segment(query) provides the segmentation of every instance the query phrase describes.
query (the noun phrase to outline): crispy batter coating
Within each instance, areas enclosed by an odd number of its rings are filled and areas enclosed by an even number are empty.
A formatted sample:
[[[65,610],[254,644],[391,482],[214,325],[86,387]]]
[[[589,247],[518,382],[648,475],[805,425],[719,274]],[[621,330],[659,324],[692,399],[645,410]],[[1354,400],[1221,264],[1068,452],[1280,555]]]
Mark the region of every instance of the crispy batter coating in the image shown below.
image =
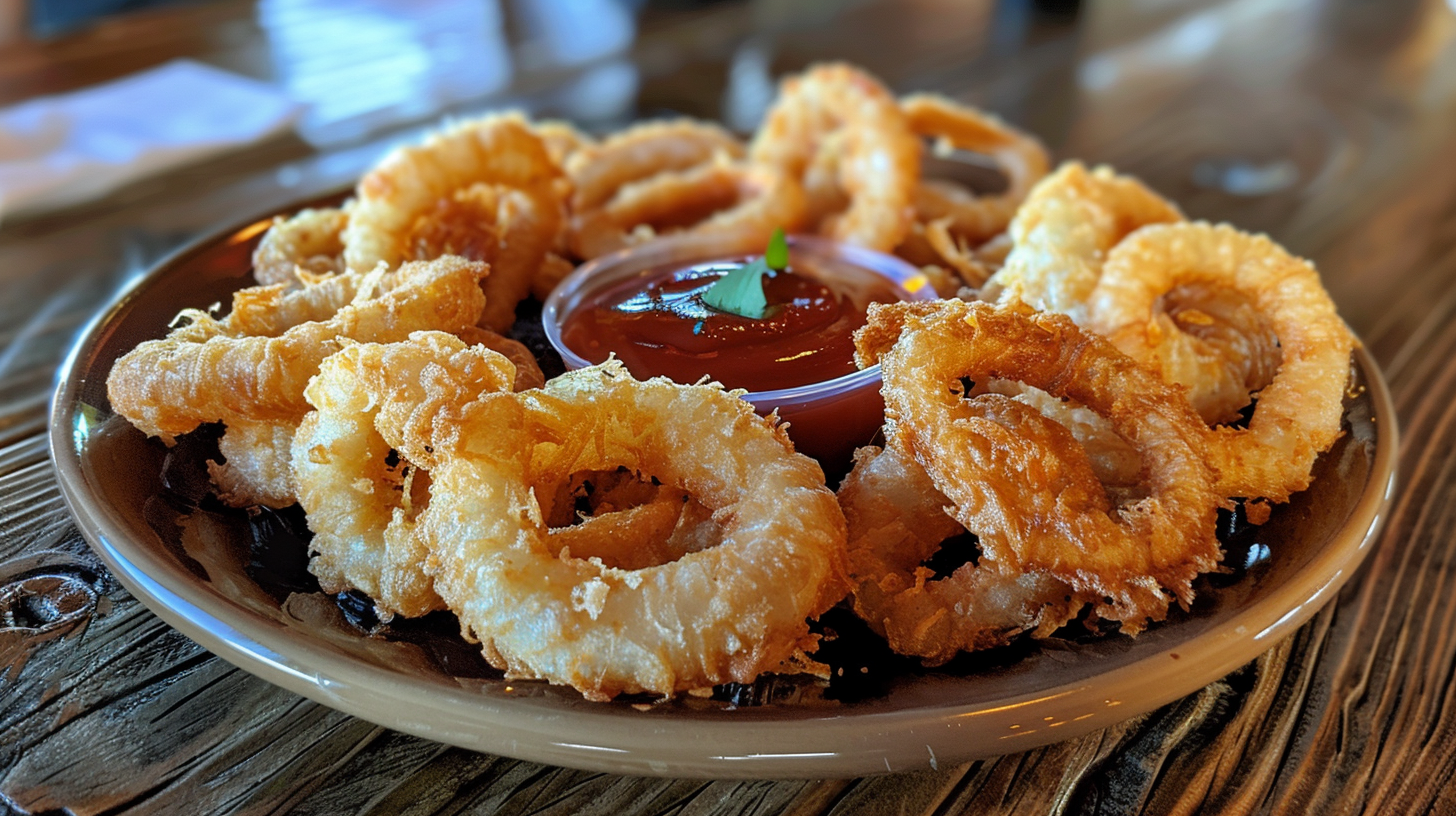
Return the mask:
[[[832,237],[880,251],[891,252],[906,236],[914,219],[913,192],[920,176],[921,145],[893,96],[876,79],[849,65],[830,62],[783,80],[779,96],[753,139],[749,153],[751,162],[771,166],[802,183],[809,202],[809,228]]]
[[[893,444],[884,450],[868,446],[856,452],[854,468],[839,488],[838,497],[846,517],[855,611],[898,653],[920,657],[928,666],[944,663],[959,653],[1004,645],[1019,634],[1030,631],[1034,637],[1045,637],[1074,617],[1086,601],[1061,581],[1039,572],[1001,570],[989,564],[966,563],[938,580],[923,564],[939,550],[945,540],[966,531],[947,511],[951,503],[912,456]]]
[[[542,389],[481,399],[458,422],[435,426],[431,501],[418,526],[429,545],[436,589],[460,618],[465,635],[480,641],[487,659],[514,675],[573,685],[593,700],[631,692],[669,693],[731,681],[747,682],[813,643],[804,619],[822,613],[845,593],[843,516],[816,463],[794,452],[783,430],[754,414],[749,404],[713,385],[680,386],[661,379],[638,383],[615,361],[561,376]],[[656,566],[628,570],[554,551],[537,496],[578,471],[619,467],[648,474],[691,493],[721,526],[722,543]]]
[[[541,141],[552,161],[560,168],[566,168],[569,160],[577,152],[597,144],[596,140],[581,131],[569,122],[561,120],[543,120],[529,123],[530,128]],[[568,179],[566,183],[566,191],[569,196],[571,185]]]
[[[429,422],[448,417],[482,393],[509,391],[517,375],[512,364],[501,354],[441,332],[415,332],[405,342],[353,344],[324,360],[305,393],[314,410],[305,416],[291,442],[292,473],[313,535],[309,567],[327,593],[358,589],[369,595],[382,615],[416,616],[444,607],[423,568],[427,550],[414,533],[415,521],[431,496],[418,468],[430,460],[429,452],[395,445],[375,428],[381,413],[398,423]]]
[[[700,233],[730,233],[740,237],[742,247],[763,247],[777,228],[793,231],[802,223],[805,204],[802,190],[795,179],[772,168],[717,159],[683,171],[666,171],[622,187],[613,198],[598,208],[576,212],[572,218],[570,245],[575,255],[589,260],[663,234],[681,231]]]
[[[563,165],[572,184],[571,209],[579,213],[598,209],[606,205],[625,187],[663,173],[686,171],[698,166],[712,163],[719,157],[735,160],[743,158],[744,148],[738,138],[716,124],[683,118],[673,120],[646,122],[626,128],[597,143],[578,147]]]
[[[492,272],[483,283],[487,301],[480,325],[501,332],[513,324],[515,305],[531,291],[533,276],[558,239],[564,217],[563,174],[540,139],[520,116],[505,114],[459,123],[427,139],[422,145],[397,148],[361,179],[357,188],[357,202],[344,233],[344,259],[351,270],[369,270],[382,261],[391,265],[410,260],[425,260],[449,253],[490,263]]]
[[[386,276],[382,270],[358,278],[357,273],[296,292],[283,293],[281,285],[238,294],[245,304],[259,296],[280,304],[264,318],[255,304],[243,307],[239,319],[215,320],[200,312],[186,313],[194,323],[172,331],[166,338],[144,342],[115,362],[107,383],[112,408],[149,436],[160,436],[167,441],[206,422],[297,421],[308,409],[303,390],[322,360],[350,341],[387,341],[403,339],[412,331],[427,329],[454,331],[474,323],[484,302],[477,283],[487,267],[448,256],[437,261],[406,264],[392,278],[393,288],[374,294]],[[351,288],[352,299],[330,312]]]
[[[286,284],[293,286],[306,279],[335,274],[344,270],[342,233],[347,223],[350,203],[341,208],[305,209],[288,218],[277,217],[263,236],[253,254],[254,279],[260,284]]]
[[[924,224],[940,221],[939,249],[959,244],[975,246],[1005,231],[1015,212],[1034,185],[1047,174],[1051,163],[1046,150],[1033,136],[1008,125],[995,116],[933,94],[915,94],[903,98],[900,103],[911,128],[919,137],[937,139],[936,150],[957,149],[986,155],[993,159],[1005,173],[1008,184],[1005,191],[994,195],[977,195],[954,183],[933,179],[922,180],[916,187],[914,199],[917,221]]]
[[[298,422],[249,422],[240,420],[229,424],[218,443],[219,452],[225,461],[207,461],[207,468],[220,500],[231,506],[242,507],[257,505],[279,508],[295,504],[297,497],[290,460],[291,444]]]
[[[1107,418],[1071,399],[1055,397],[1043,390],[1018,381],[993,379],[984,383],[977,383],[967,396],[991,393],[1007,396],[1030,407],[1066,428],[1085,451],[1094,474],[1116,504],[1133,497],[1140,498],[1146,495],[1141,484],[1142,459],[1135,447],[1116,433]]]
[[[1340,435],[1343,399],[1350,373],[1350,355],[1355,342],[1309,263],[1288,253],[1266,237],[1199,222],[1147,227],[1132,234],[1111,253],[1094,296],[1091,323],[1129,355],[1161,368],[1166,379],[1189,386],[1192,392],[1230,390],[1237,394],[1235,410],[1247,403],[1250,390],[1262,387],[1247,429],[1224,426],[1215,429],[1214,458],[1224,495],[1284,501],[1310,484],[1314,459]],[[1212,286],[1237,293],[1269,329],[1278,345],[1249,330],[1211,336],[1184,329],[1158,305],[1169,292],[1190,285]],[[1266,384],[1259,382],[1260,357],[1277,360],[1277,370]]]
[[[1214,532],[1215,512],[1222,502],[1206,459],[1206,429],[1180,393],[1098,336],[1081,331],[1067,317],[951,300],[917,308],[872,306],[866,339],[880,344],[897,323],[901,331],[893,346],[879,355],[892,444],[904,445],[956,507],[956,519],[979,536],[985,559],[1003,569],[1047,573],[1079,591],[1099,596],[1093,610],[1100,617],[1121,621],[1126,632],[1165,616],[1170,595],[1186,605],[1192,599],[1192,579],[1216,568],[1221,553]],[[1080,445],[1065,428],[1025,405],[991,393],[966,400],[960,390],[961,377],[977,382],[995,378],[1021,381],[1059,398],[1068,397],[1107,418],[1114,430],[1141,454],[1148,497],[1114,508]],[[877,350],[867,345],[860,350],[872,358]]]
[[[1088,300],[1102,273],[1101,266],[1107,252],[1132,231],[1147,224],[1176,222],[1184,218],[1177,208],[1131,177],[1115,175],[1110,168],[1099,167],[1089,172],[1082,164],[1070,161],[1036,185],[1008,228],[1014,245],[1000,270],[989,279],[981,298],[1005,304],[1019,299],[1039,310],[1067,314],[1080,325],[1085,324]]]
[[[534,354],[522,343],[491,331],[472,326],[467,327],[456,333],[468,345],[479,345],[503,355],[515,366],[515,378],[511,390],[518,391],[544,386],[546,379]]]
[[[530,127],[542,143],[551,159],[564,173],[556,182],[560,201],[569,203],[574,187],[570,177],[564,172],[574,154],[597,145],[595,138],[582,132],[568,122],[556,120],[530,122]],[[546,253],[531,280],[531,297],[544,302],[556,285],[576,267],[569,259],[569,213],[563,213],[551,250]]]
[[[794,229],[803,218],[802,192],[796,181],[765,169],[743,165],[744,148],[739,139],[718,125],[687,119],[640,123],[575,152],[565,164],[573,189],[567,245],[573,256],[589,260],[663,233],[683,231],[741,232],[746,247],[765,243],[775,228]]]
[[[691,552],[698,552],[721,543],[721,527],[712,521],[712,511],[680,491],[665,491],[662,495],[642,504],[590,516],[573,526],[551,529],[547,545],[559,558],[598,559],[607,567],[624,570],[639,570],[672,562]]]

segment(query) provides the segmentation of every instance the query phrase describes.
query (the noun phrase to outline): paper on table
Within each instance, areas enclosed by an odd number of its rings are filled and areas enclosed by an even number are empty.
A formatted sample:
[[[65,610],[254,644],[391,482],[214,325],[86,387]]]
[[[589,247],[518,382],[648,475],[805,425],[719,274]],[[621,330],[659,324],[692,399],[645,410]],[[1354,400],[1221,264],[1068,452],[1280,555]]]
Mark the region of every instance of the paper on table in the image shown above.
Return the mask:
[[[187,60],[180,60],[100,86],[61,95],[36,99],[0,110],[0,219],[15,213],[55,208],[103,195],[133,180],[260,139],[290,124],[298,112],[298,105],[268,84]]]

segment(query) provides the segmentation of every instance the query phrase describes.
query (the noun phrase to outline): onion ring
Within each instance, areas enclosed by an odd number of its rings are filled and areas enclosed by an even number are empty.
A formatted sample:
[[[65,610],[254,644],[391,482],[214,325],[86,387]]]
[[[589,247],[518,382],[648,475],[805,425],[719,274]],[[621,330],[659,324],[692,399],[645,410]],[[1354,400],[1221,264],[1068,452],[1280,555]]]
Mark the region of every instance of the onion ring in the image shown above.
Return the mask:
[[[996,161],[1007,177],[1008,185],[1004,192],[993,195],[976,195],[957,185],[932,179],[922,181],[915,189],[914,200],[918,222],[927,223],[949,219],[945,226],[947,233],[971,245],[983,242],[1005,230],[1017,209],[1035,184],[1047,174],[1050,162],[1046,149],[1032,136],[1006,124],[995,116],[932,94],[916,94],[902,98],[900,105],[913,132],[920,137],[938,139],[937,149],[953,148],[987,155]]]
[[[721,155],[733,160],[742,158],[744,149],[737,137],[717,125],[689,119],[643,123],[627,128],[596,144],[582,147],[574,151],[564,166],[574,189],[571,198],[571,209],[576,213],[605,207],[623,187],[665,172],[683,171],[713,161]]]
[[[777,228],[793,232],[803,219],[804,195],[795,179],[765,167],[716,160],[681,172],[664,172],[622,188],[603,208],[573,214],[570,242],[576,256],[589,260],[661,234],[681,230],[698,233],[732,233],[739,236],[744,246],[763,246]]]
[[[1042,571],[1082,592],[1099,596],[1093,611],[1133,632],[1166,615],[1169,593],[1185,605],[1191,602],[1193,578],[1216,567],[1221,553],[1214,533],[1216,510],[1223,503],[1206,460],[1206,429],[1180,393],[1098,336],[1080,330],[1064,316],[950,300],[920,308],[871,306],[867,339],[879,344],[900,325],[899,339],[888,350],[862,345],[859,359],[880,359],[892,444],[903,444],[956,506],[956,520],[980,537],[985,559],[1003,569]],[[1149,497],[1115,509],[1093,474],[1085,453],[1066,429],[1018,403],[985,395],[967,401],[950,386],[962,377],[1012,379],[1076,401],[1108,419],[1113,430],[1141,453]],[[1053,485],[1053,490],[1027,491],[1027,485]]]
[[[572,685],[592,700],[641,691],[664,694],[731,681],[748,682],[813,642],[804,619],[821,613],[842,596],[844,587],[843,517],[815,462],[793,452],[784,430],[753,414],[751,405],[713,385],[680,386],[663,379],[637,383],[616,361],[564,374],[542,389],[477,401],[449,435],[436,426],[432,497],[418,528],[430,546],[436,589],[460,618],[464,635],[480,641],[486,658],[512,675]],[[651,472],[668,485],[687,487],[722,523],[722,544],[662,565],[636,570],[610,569],[599,560],[555,556],[532,485],[550,486],[577,471],[615,467]]]
[[[1086,601],[1062,582],[1038,572],[1014,573],[967,562],[950,575],[936,580],[921,564],[938,551],[945,540],[965,530],[946,510],[949,502],[911,455],[894,446],[884,449],[869,447],[856,450],[854,467],[837,492],[847,520],[849,557],[855,610],[897,653],[920,657],[926,665],[941,665],[959,653],[1004,645],[1023,632],[1031,631],[1033,637],[1045,637],[1073,618]]]
[[[1008,230],[1014,245],[1001,269],[989,279],[981,294],[982,299],[1004,304],[1018,299],[1039,310],[1066,314],[1079,324],[1085,324],[1088,300],[1097,283],[1106,253],[1134,229],[1149,224],[1184,220],[1179,210],[1131,177],[1115,175],[1111,169],[1101,166],[1090,172],[1080,163],[1068,162],[1037,185],[1017,213]]]
[[[260,284],[297,284],[301,281],[341,272],[344,268],[342,233],[348,222],[350,204],[341,208],[305,209],[286,219],[278,216],[262,237],[252,256],[254,278]]]
[[[1129,236],[1110,255],[1092,301],[1092,324],[1132,357],[1157,365],[1174,381],[1186,375],[1170,369],[1168,362],[1201,353],[1178,348],[1201,343],[1199,338],[1181,331],[1171,319],[1157,315],[1159,297],[1179,286],[1202,283],[1232,289],[1248,301],[1278,338],[1280,361],[1272,382],[1262,389],[1247,428],[1216,427],[1212,452],[1224,495],[1281,502],[1310,484],[1314,459],[1338,439],[1354,338],[1338,315],[1312,264],[1290,254],[1266,237],[1199,222],[1148,227]],[[1216,349],[1209,353],[1221,359],[1243,356]],[[1233,371],[1239,388],[1244,388],[1243,371]]]
[[[913,220],[912,192],[919,178],[921,146],[892,95],[872,77],[848,65],[837,63],[814,66],[803,74],[783,80],[779,96],[750,145],[750,161],[770,166],[803,183],[809,202],[846,201],[846,210],[827,214],[811,205],[811,228],[835,238],[884,252],[892,251],[905,237]]]
[[[249,287],[234,292],[229,313],[220,321],[214,321],[208,316],[196,311],[183,312],[194,328],[231,337],[275,337],[296,326],[306,323],[328,320],[359,297],[361,287],[384,290],[391,288],[394,278],[387,271],[376,275],[342,274],[305,282],[301,287],[283,283]]]
[[[432,136],[421,145],[398,148],[358,181],[356,205],[344,233],[344,259],[351,270],[369,270],[382,261],[391,265],[410,260],[426,260],[446,254],[457,254],[491,264],[491,273],[483,282],[487,302],[480,325],[501,332],[513,324],[516,305],[529,293],[536,270],[556,242],[564,216],[562,174],[542,142],[519,115],[500,115],[459,124]]]
[[[381,615],[417,616],[444,607],[423,568],[427,551],[413,533],[416,519],[429,496],[415,470],[430,453],[416,448],[414,460],[402,454],[376,430],[377,415],[389,413],[397,424],[410,424],[415,411],[426,405],[431,420],[447,415],[480,394],[509,390],[515,377],[514,367],[500,354],[440,332],[415,332],[404,343],[351,345],[324,360],[305,393],[314,410],[305,416],[291,442],[292,473],[313,536],[309,568],[327,593],[358,589],[372,597]]]
[[[483,303],[478,282],[486,266],[448,256],[436,261],[405,264],[392,278],[395,287],[376,297],[367,297],[385,276],[383,269],[347,282],[323,282],[328,297],[317,298],[311,287],[286,295],[272,287],[263,287],[268,298],[281,297],[302,307],[279,307],[291,317],[311,318],[287,327],[280,321],[269,324],[270,333],[236,336],[229,320],[218,321],[201,312],[186,312],[195,322],[170,333],[166,338],[144,342],[116,361],[106,383],[112,408],[149,436],[161,436],[166,442],[207,422],[298,421],[308,409],[303,390],[323,359],[341,348],[348,339],[363,341],[403,340],[412,331],[424,329],[455,331],[475,322]],[[354,289],[353,299],[324,319],[323,314],[347,290]],[[250,306],[244,313],[255,319],[258,313]]]

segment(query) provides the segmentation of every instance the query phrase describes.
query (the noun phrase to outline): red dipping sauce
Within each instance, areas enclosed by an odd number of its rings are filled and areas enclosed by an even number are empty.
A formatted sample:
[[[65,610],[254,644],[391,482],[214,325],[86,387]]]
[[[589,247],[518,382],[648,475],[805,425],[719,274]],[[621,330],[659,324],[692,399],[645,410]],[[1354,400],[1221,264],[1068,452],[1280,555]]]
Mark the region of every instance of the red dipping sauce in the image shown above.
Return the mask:
[[[872,442],[884,419],[878,366],[861,370],[854,365],[853,332],[863,324],[869,303],[935,299],[935,293],[918,269],[892,256],[815,237],[790,237],[788,270],[763,277],[768,309],[761,320],[716,311],[702,302],[702,293],[720,277],[755,255],[741,241],[725,236],[677,236],[653,241],[588,263],[566,278],[547,301],[543,314],[546,334],[569,368],[580,368],[616,355],[637,378],[663,376],[688,385],[705,377],[748,392],[745,396],[762,415],[777,410],[798,450],[817,459],[830,475],[846,472],[853,449]]]
[[[836,281],[833,266],[820,258],[763,277],[763,287],[768,306],[764,318],[754,319],[720,311],[704,303],[702,295],[722,277],[752,258],[741,257],[689,265],[667,264],[628,279],[593,296],[565,318],[560,338],[567,347],[593,363],[606,360],[612,352],[637,376],[662,375],[681,383],[694,383],[705,375],[727,386],[756,392],[795,388],[855,373],[853,332],[865,323],[868,303],[900,301],[896,285],[885,279]]]

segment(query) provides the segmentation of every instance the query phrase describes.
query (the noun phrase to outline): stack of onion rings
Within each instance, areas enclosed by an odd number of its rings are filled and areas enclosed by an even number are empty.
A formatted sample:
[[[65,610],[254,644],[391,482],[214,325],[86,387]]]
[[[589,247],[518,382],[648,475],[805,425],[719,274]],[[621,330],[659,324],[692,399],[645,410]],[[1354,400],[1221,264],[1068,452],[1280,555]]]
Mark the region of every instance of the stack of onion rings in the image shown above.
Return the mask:
[[[430,452],[397,439],[388,442],[375,427],[383,414],[391,426],[443,420],[483,393],[510,391],[517,372],[503,356],[482,346],[469,346],[450,334],[419,331],[402,343],[353,345],[325,359],[305,394],[314,410],[304,417],[292,442],[291,463],[300,502],[315,533],[309,567],[327,593],[357,589],[369,594],[384,619],[396,613],[414,617],[443,606],[423,568],[427,552],[414,534],[415,519],[428,503],[428,485],[417,469],[433,462]]]
[[[890,442],[910,453],[953,504],[956,519],[981,539],[982,569],[1045,574],[1096,598],[1093,612],[1134,632],[1165,615],[1170,596],[1189,604],[1193,578],[1216,567],[1220,555],[1213,522],[1223,498],[1216,493],[1206,451],[1206,429],[1181,394],[1099,337],[1081,330],[1063,316],[949,300],[926,307],[874,306],[859,345],[863,359],[881,362]],[[961,380],[1013,379],[1075,401],[1109,419],[1113,431],[1133,445],[1142,458],[1149,496],[1114,509],[1081,446],[1067,429],[1024,404],[993,393],[967,399],[949,386]],[[898,334],[893,346],[884,349],[885,338]]]
[[[928,665],[941,665],[960,652],[1003,646],[1025,631],[1044,638],[1073,618],[1088,599],[1049,575],[964,565],[939,580],[923,564],[939,550],[944,542],[965,530],[945,509],[950,503],[911,454],[893,443],[883,450],[868,446],[857,451],[855,466],[837,492],[846,517],[854,611],[887,640],[894,652],[919,657]]]
[[[739,237],[743,246],[764,245],[776,229],[796,229],[803,219],[805,204],[802,190],[793,178],[764,166],[716,159],[683,171],[666,171],[622,187],[613,198],[598,208],[582,211],[573,216],[570,246],[579,257],[590,259],[660,235],[682,230],[698,233],[730,233]]]
[[[349,273],[286,292],[286,283],[239,291],[232,312],[220,321],[201,311],[184,312],[190,322],[161,339],[144,342],[116,361],[106,383],[112,407],[145,433],[168,441],[205,423],[221,422],[229,427],[220,446],[228,461],[211,469],[229,503],[283,506],[295,500],[286,459],[287,441],[309,408],[303,392],[324,359],[351,341],[394,341],[420,330],[459,331],[476,322],[484,301],[478,284],[486,269],[483,265],[448,256],[439,260],[406,264],[397,272]]]

